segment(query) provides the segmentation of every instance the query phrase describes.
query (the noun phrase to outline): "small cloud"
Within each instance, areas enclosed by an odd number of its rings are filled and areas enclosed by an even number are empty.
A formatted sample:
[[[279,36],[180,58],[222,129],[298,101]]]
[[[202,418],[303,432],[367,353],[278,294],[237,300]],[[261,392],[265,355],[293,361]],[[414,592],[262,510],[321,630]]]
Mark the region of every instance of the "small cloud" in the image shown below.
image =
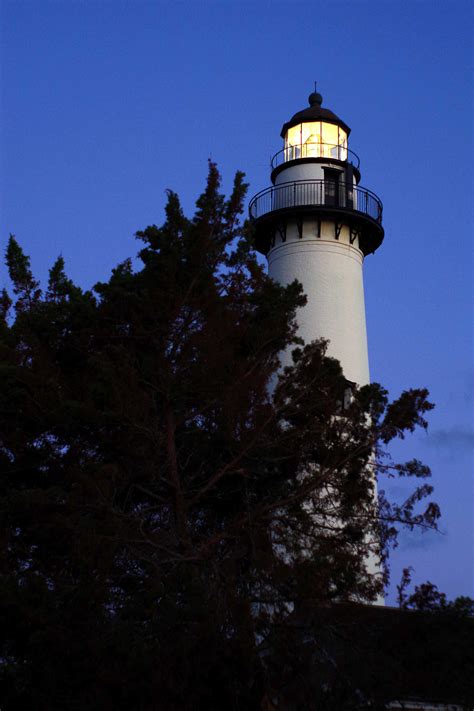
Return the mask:
[[[440,531],[425,531],[415,530],[411,531],[403,530],[399,534],[399,543],[401,551],[414,550],[428,550],[447,543],[447,534]]]
[[[459,428],[441,429],[428,432],[428,436],[422,439],[426,445],[438,448],[452,450],[467,452],[474,450],[474,430],[466,428],[460,427]]]

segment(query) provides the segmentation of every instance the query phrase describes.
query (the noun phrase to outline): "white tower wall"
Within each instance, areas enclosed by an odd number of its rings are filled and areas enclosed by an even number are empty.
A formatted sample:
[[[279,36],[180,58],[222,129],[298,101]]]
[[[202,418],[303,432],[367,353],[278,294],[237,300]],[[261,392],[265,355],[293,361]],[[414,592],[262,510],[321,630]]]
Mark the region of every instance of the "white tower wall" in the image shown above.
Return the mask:
[[[321,222],[320,237],[316,237],[318,227],[314,221],[307,220],[303,223],[302,236],[300,240],[296,224],[288,224],[285,243],[280,241],[268,254],[269,275],[281,284],[287,284],[297,279],[302,285],[307,298],[307,305],[297,313],[298,333],[307,343],[319,337],[329,339],[328,354],[341,362],[345,376],[350,381],[363,385],[369,383],[369,371],[362,269],[363,255],[356,245],[351,245],[347,226],[342,228],[338,240],[335,239],[335,226],[333,222]],[[282,357],[283,364],[289,364],[291,357],[289,352]]]
[[[294,165],[295,166],[288,166],[275,177],[275,185],[287,182],[301,180],[323,179],[324,175],[323,164],[308,162]],[[329,163],[325,166],[328,167]]]

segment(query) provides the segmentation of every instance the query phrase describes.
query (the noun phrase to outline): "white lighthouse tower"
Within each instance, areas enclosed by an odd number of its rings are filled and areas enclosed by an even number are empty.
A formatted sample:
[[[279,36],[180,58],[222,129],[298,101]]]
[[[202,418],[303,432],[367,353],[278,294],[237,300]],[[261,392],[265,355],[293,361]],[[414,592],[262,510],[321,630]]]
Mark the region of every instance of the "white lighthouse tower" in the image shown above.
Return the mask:
[[[349,127],[329,109],[322,108],[322,95],[313,92],[309,97],[309,107],[296,113],[281,129],[284,146],[272,159],[271,186],[254,196],[249,205],[250,216],[255,226],[257,250],[267,256],[269,275],[279,283],[288,284],[296,279],[302,284],[308,303],[297,315],[299,334],[306,342],[322,337],[329,340],[328,354],[339,360],[348,381],[362,385],[369,383],[369,372],[362,268],[364,257],[378,249],[383,239],[381,200],[372,192],[360,186],[359,158],[348,148]],[[288,352],[282,355],[283,365],[289,362],[292,355]]]
[[[250,217],[254,224],[256,248],[267,257],[270,276],[281,284],[288,284],[298,279],[307,297],[307,305],[297,313],[298,333],[306,343],[321,337],[329,340],[328,354],[340,360],[346,380],[359,385],[369,384],[369,371],[362,268],[364,257],[374,252],[383,241],[382,203],[374,193],[359,185],[360,178],[359,159],[348,147],[349,127],[329,109],[322,108],[322,96],[316,92],[309,95],[309,107],[296,113],[281,129],[284,146],[271,160],[271,186],[254,196],[249,205]],[[367,559],[367,570],[377,575],[381,574],[380,560],[370,553]],[[291,349],[281,355],[282,365],[291,364]],[[376,604],[384,604],[381,596]]]

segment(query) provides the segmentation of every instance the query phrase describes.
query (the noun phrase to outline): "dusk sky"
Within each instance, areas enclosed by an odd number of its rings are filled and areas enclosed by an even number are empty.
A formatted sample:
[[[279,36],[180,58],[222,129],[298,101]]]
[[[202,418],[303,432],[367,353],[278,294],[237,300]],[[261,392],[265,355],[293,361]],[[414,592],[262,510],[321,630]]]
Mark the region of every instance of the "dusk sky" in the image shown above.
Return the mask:
[[[384,204],[385,241],[375,255],[367,257],[364,267],[371,378],[386,386],[393,397],[408,387],[427,386],[437,407],[429,416],[429,434],[419,433],[397,446],[397,457],[419,457],[432,467],[435,496],[442,509],[441,534],[403,533],[392,559],[391,603],[402,567],[412,565],[415,583],[431,580],[451,597],[474,594],[473,389],[472,112],[472,3],[447,0],[437,1],[268,2],[216,1],[161,2],[5,0],[1,3],[1,249],[12,231],[31,258],[34,271],[43,280],[56,257],[62,252],[68,275],[85,288],[107,278],[115,264],[139,250],[134,233],[152,223],[161,224],[167,187],[179,192],[186,214],[192,214],[194,202],[204,186],[209,156],[218,163],[227,191],[237,168],[246,172],[250,197],[270,184],[269,160],[281,147],[280,128],[296,111],[305,108],[315,80],[327,106],[352,127],[349,146],[361,159],[362,185],[378,193]],[[403,498],[408,489],[397,482],[389,487],[392,496]],[[2,258],[1,281],[9,286]]]

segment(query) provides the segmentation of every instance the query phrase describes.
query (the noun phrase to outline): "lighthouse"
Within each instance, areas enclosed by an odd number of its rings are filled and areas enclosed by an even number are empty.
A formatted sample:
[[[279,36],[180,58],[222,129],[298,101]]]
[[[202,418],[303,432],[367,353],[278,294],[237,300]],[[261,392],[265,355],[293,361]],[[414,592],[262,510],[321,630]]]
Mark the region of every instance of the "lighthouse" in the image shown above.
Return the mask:
[[[269,275],[278,282],[285,285],[297,279],[302,285],[308,303],[297,313],[298,333],[306,343],[321,337],[329,340],[328,354],[340,360],[347,381],[361,385],[369,383],[369,370],[363,280],[363,263],[366,256],[375,252],[383,240],[382,203],[375,193],[360,185],[361,175],[359,158],[348,147],[350,127],[332,111],[322,106],[322,96],[316,91],[309,96],[309,106],[293,115],[282,127],[281,134],[284,144],[271,161],[271,186],[254,195],[249,206],[250,217],[255,227],[256,249],[267,257]],[[291,363],[291,352],[282,353],[282,366]]]

